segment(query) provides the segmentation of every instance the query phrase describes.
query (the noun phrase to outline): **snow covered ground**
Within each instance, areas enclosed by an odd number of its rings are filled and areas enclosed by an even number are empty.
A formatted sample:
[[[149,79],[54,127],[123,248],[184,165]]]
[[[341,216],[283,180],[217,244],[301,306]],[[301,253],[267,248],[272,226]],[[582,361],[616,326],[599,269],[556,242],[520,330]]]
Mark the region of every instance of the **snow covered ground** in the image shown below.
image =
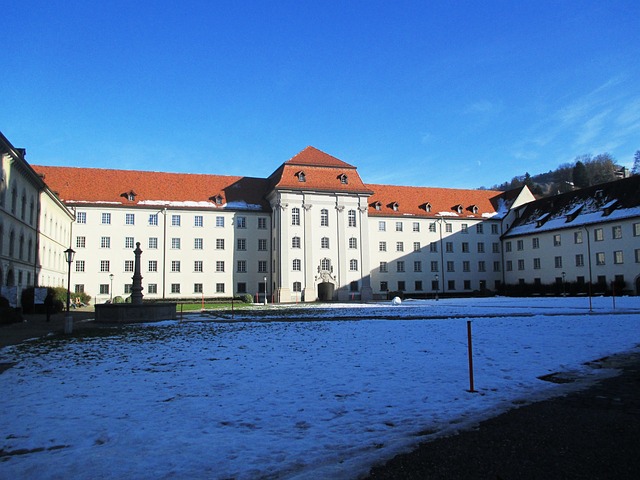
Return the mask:
[[[3,403],[0,418],[0,478],[67,479],[156,478],[358,478],[374,464],[427,439],[453,432],[526,402],[561,394],[614,372],[584,364],[614,353],[637,349],[640,342],[640,297],[617,298],[615,311],[611,298],[595,298],[591,315],[587,298],[503,298],[408,301],[396,307],[388,303],[355,306],[269,308],[266,313],[246,312],[232,322],[213,322],[207,313],[188,316],[190,321],[131,326],[113,330],[112,334],[78,339],[35,341],[0,350],[0,362],[17,362],[0,376]],[[467,320],[472,320],[475,382],[477,393],[468,393]],[[560,385],[536,378],[554,372],[567,372],[579,381]]]

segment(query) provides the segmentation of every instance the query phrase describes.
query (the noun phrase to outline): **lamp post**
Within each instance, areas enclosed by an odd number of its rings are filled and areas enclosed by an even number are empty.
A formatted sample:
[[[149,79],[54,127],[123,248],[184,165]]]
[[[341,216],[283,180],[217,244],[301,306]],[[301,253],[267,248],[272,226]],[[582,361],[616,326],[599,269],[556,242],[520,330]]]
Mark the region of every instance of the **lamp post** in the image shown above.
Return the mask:
[[[264,304],[266,307],[267,303],[267,278],[265,275],[264,280]]]
[[[71,265],[73,261],[75,253],[73,249],[69,248],[64,251],[65,255],[66,262],[68,263],[68,271],[67,294],[67,301],[66,308],[67,314],[65,317],[65,322],[64,331],[66,335],[72,333],[73,327],[73,320],[70,314],[70,289]]]
[[[439,300],[438,296],[439,290],[439,278],[438,274],[435,275],[436,287],[435,300],[437,301]]]
[[[111,273],[109,276],[110,280],[110,303],[112,303],[113,295],[112,296],[113,286],[113,282],[114,274]]]
[[[563,297],[565,297],[566,296],[565,281],[566,272],[563,271],[562,274],[562,281]]]

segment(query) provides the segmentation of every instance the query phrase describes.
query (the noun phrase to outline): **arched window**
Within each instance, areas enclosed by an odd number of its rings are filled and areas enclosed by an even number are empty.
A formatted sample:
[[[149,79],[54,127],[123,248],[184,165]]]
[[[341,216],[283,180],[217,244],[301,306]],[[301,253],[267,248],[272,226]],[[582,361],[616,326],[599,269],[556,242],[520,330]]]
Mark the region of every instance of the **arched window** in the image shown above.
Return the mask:
[[[26,192],[24,189],[23,192],[21,200],[21,220],[23,220],[23,222],[26,218],[26,205],[27,201]]]
[[[331,269],[331,263],[330,259],[326,258],[325,258],[321,260],[321,264],[320,266],[322,271],[330,271]]]
[[[293,237],[292,238],[292,242],[291,247],[294,248],[301,248],[301,242],[300,237],[296,236],[295,236]]]
[[[326,249],[330,248],[329,247],[329,238],[327,237],[322,237],[321,240],[321,248]]]
[[[301,292],[301,282],[294,282],[293,285],[293,292]]]
[[[322,209],[321,212],[321,226],[329,226],[329,214],[327,209]]]
[[[358,269],[358,260],[354,259],[351,259],[350,262],[350,271],[357,271]]]

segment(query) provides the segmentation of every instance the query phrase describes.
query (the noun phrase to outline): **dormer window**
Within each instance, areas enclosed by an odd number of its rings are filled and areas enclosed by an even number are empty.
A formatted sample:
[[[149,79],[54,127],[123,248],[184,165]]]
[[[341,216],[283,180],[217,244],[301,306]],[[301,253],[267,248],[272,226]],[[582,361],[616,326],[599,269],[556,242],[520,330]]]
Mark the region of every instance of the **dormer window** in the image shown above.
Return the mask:
[[[472,205],[468,207],[468,210],[472,212],[473,214],[477,214],[479,210],[477,205]]]
[[[371,205],[376,209],[374,210],[380,211],[382,206],[381,202],[377,201]]]
[[[300,171],[295,174],[295,175],[298,179],[299,182],[306,182],[306,176],[304,172],[305,171]]]
[[[222,195],[219,194],[212,197],[210,197],[210,200],[214,202],[217,205],[222,205],[224,200],[222,196]]]
[[[463,206],[460,204],[458,204],[454,206],[453,209],[455,211],[459,214],[462,214],[463,212]]]
[[[600,190],[596,190],[595,194],[595,198],[602,198],[603,196],[603,190],[599,189]]]
[[[135,198],[137,194],[132,190],[128,192],[126,192],[121,194],[121,196],[132,202],[135,201]]]
[[[341,184],[348,184],[348,176],[345,174],[340,174],[338,177],[339,181],[340,179]]]
[[[603,216],[607,216],[611,214],[615,209],[618,205],[618,201],[619,200],[615,199],[602,206]]]
[[[549,218],[550,217],[550,213],[546,213],[537,218],[536,221],[536,228],[538,228],[542,226]]]
[[[426,202],[423,206],[424,210],[427,212],[431,212],[432,206],[429,202]]]
[[[579,204],[570,210],[566,215],[566,222],[572,222],[578,215],[582,209],[583,208],[583,204]]]
[[[393,210],[394,211],[398,211],[399,209],[399,204],[397,202],[393,202],[387,205],[387,206]]]

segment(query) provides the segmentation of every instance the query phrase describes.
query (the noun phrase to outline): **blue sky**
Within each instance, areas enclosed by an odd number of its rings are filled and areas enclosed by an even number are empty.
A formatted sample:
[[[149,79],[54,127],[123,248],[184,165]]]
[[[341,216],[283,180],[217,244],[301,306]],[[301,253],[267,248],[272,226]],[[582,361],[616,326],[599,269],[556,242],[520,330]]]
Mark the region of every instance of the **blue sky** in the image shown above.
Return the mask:
[[[634,152],[640,148],[640,1],[315,1],[49,1],[13,0],[3,5],[2,78],[0,85],[0,129],[15,146],[27,148],[27,159],[33,164],[102,167],[265,177],[309,144],[354,165],[366,183],[473,188],[501,183],[527,171],[533,174],[548,171],[583,154],[611,153],[620,164],[632,166]]]

